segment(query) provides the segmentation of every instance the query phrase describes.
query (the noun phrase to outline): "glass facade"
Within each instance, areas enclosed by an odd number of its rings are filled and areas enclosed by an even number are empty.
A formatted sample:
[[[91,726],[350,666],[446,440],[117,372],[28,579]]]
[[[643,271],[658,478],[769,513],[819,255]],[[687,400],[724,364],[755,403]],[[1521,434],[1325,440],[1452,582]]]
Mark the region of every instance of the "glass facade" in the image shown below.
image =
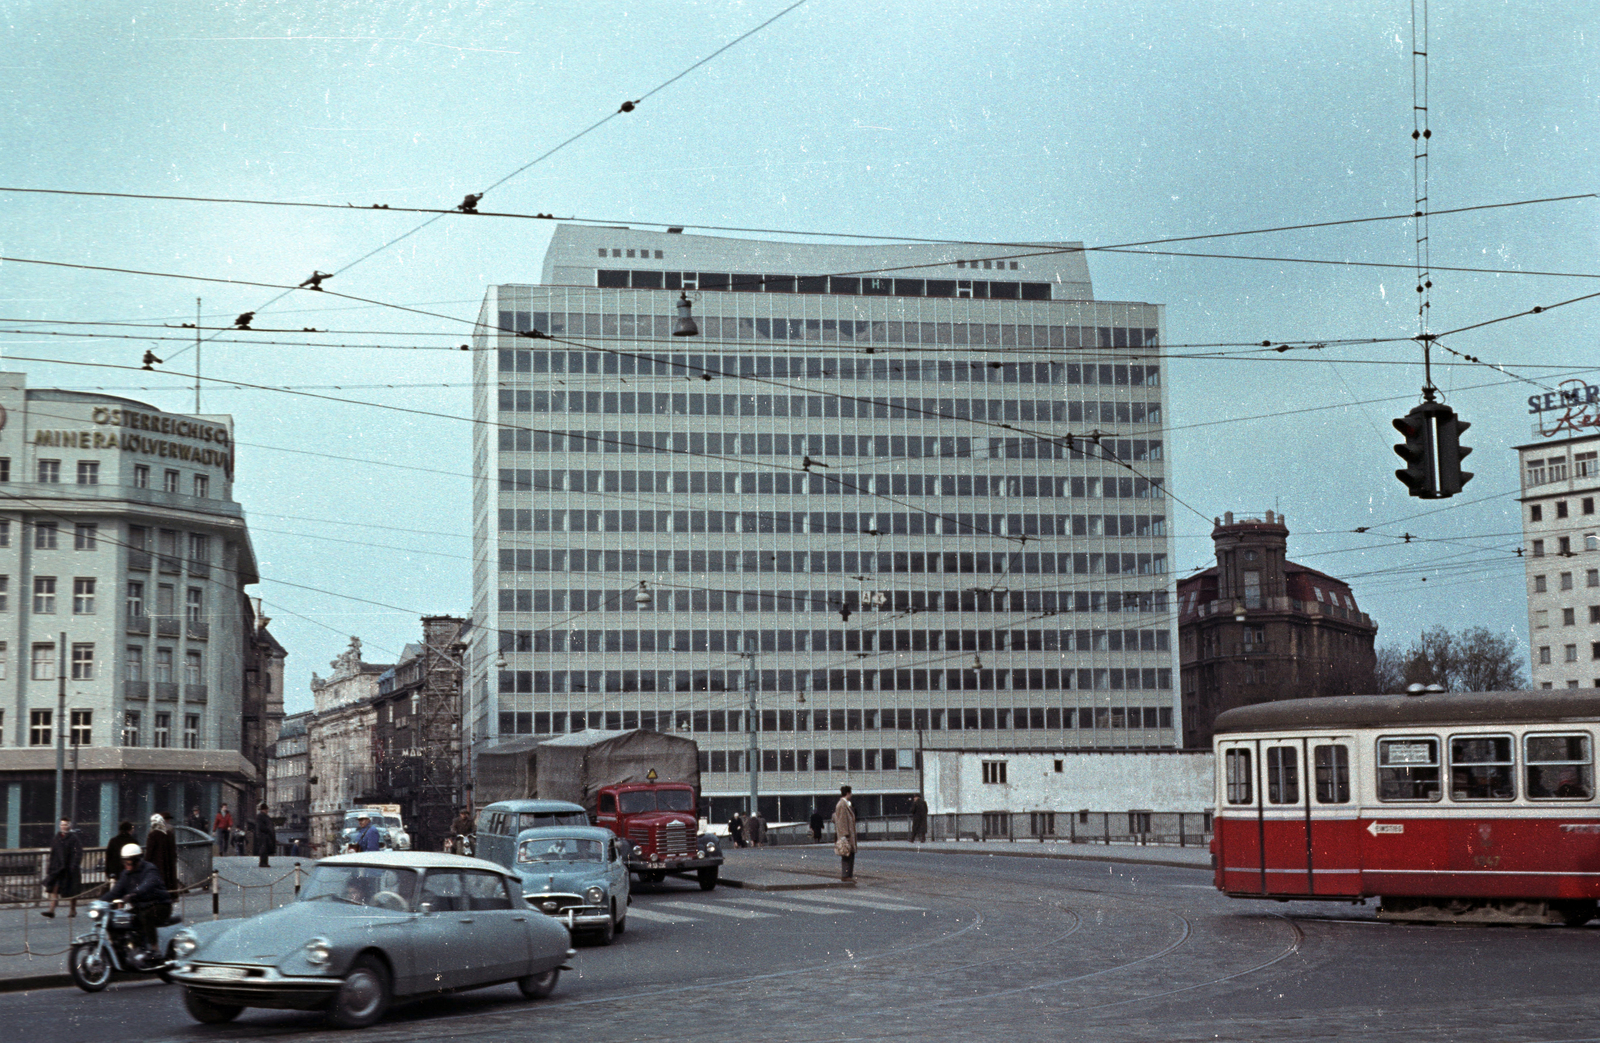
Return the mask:
[[[839,290],[839,277],[662,271],[588,269],[585,284],[490,287],[476,340],[474,616],[484,622],[475,649],[468,725],[475,745],[596,727],[678,730],[699,742],[707,796],[748,794],[752,734],[762,793],[821,794],[847,780],[863,793],[916,792],[919,748],[1117,748],[1171,746],[1175,738],[1161,310],[1157,305],[1050,299],[1047,290],[1076,280],[1043,281],[1035,263],[1004,294],[972,292],[954,260],[878,291]],[[753,270],[762,244],[671,234],[628,233]],[[588,257],[616,230],[560,227],[551,249]],[[679,293],[693,292],[698,337],[672,337]],[[837,261],[843,248],[827,247],[813,259],[815,270],[866,270]],[[800,267],[809,248],[782,244],[789,268]]]

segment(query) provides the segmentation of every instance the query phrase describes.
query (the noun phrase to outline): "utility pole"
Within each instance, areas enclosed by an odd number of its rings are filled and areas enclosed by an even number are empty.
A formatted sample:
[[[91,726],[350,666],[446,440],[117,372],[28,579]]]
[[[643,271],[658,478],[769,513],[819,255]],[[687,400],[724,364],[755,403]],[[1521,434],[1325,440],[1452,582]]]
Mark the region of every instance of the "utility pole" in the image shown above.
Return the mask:
[[[748,705],[747,714],[749,789],[749,815],[759,815],[758,807],[759,787],[758,781],[759,759],[756,725],[756,671],[748,667],[754,662],[754,654],[746,653],[748,657],[745,678]]]
[[[58,705],[56,721],[55,815],[56,823],[63,817],[64,799],[66,686],[67,656],[67,632],[60,632],[58,650]]]
[[[195,371],[195,414],[199,414],[201,410],[201,363],[202,341],[200,328],[201,324],[201,298],[196,297],[195,349],[196,356]]]

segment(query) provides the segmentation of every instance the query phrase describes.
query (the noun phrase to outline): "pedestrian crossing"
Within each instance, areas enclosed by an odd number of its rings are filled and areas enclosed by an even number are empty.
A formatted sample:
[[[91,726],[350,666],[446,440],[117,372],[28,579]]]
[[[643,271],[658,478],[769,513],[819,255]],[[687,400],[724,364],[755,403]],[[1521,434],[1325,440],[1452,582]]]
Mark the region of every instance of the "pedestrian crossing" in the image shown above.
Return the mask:
[[[719,917],[744,921],[773,918],[785,913],[819,916],[850,915],[866,909],[889,912],[925,912],[924,908],[896,900],[872,899],[828,893],[804,893],[782,892],[775,896],[765,893],[745,894],[722,890],[714,901],[695,901],[669,898],[643,907],[637,903],[629,908],[628,917],[644,922],[670,924],[695,923]]]

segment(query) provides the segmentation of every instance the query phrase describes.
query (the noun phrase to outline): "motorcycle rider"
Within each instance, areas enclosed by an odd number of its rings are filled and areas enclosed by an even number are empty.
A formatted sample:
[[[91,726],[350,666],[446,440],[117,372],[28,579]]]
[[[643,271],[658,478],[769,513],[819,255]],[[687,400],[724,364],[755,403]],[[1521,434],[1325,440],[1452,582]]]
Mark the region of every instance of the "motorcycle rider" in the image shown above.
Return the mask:
[[[114,906],[131,906],[144,950],[139,959],[147,963],[158,962],[157,929],[171,918],[172,899],[159,868],[143,857],[143,850],[136,844],[125,844],[121,851],[123,870],[107,896]]]

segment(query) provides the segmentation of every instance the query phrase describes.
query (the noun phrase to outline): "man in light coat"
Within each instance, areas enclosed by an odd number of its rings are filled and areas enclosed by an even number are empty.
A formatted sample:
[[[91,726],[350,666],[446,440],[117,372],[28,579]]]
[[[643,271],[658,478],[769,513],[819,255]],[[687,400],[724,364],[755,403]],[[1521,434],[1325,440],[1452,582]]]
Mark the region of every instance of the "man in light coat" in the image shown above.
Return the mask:
[[[835,851],[841,858],[841,880],[853,880],[853,870],[857,845],[857,832],[856,819],[851,800],[852,787],[846,785],[841,787],[841,795],[833,814],[833,822],[836,836]]]

